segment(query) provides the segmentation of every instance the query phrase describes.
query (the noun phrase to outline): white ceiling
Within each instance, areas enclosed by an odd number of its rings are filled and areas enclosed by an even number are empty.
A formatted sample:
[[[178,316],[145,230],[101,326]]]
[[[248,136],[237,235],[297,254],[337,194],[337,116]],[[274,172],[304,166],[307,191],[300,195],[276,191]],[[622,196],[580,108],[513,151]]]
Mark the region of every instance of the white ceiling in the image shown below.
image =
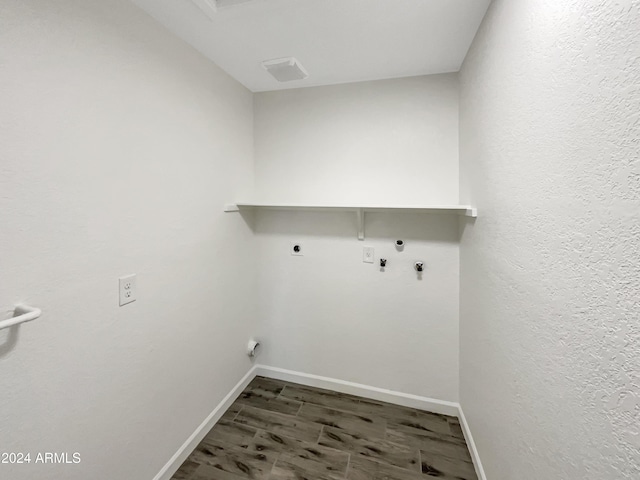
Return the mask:
[[[214,0],[137,0],[132,0],[177,35],[191,44],[253,92],[458,71],[478,27],[491,0],[251,0],[243,2],[221,0],[218,10],[207,15],[195,4],[201,2],[215,4]],[[293,56],[310,72],[307,79],[283,83],[278,82],[260,65],[263,60]]]

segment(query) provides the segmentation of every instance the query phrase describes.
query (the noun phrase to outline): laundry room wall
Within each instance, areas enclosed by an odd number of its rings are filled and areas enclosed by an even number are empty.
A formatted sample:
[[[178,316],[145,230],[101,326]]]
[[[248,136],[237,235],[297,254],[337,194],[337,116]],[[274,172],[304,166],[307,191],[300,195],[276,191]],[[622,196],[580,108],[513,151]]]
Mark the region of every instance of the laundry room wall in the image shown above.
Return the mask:
[[[458,400],[458,224],[456,215],[400,212],[365,213],[365,241],[358,241],[354,212],[261,211],[254,213],[258,245],[259,313],[266,347],[260,362],[268,365],[443,400]],[[458,87],[456,74],[438,75],[261,93],[255,95],[255,128],[256,200],[261,201],[334,205],[339,204],[417,205],[458,203]],[[375,264],[363,263],[363,246],[375,247]],[[290,255],[291,242],[302,242],[303,256]],[[427,268],[421,276],[414,269],[414,262],[423,260]],[[403,251],[398,251],[394,245],[396,238],[407,242]],[[389,260],[384,271],[379,268],[380,257]]]
[[[0,333],[0,452],[31,452],[31,464],[0,464],[0,479],[22,480],[152,479],[251,366],[245,352],[247,338],[255,331],[254,302],[245,300],[255,296],[255,264],[253,234],[241,218],[224,214],[223,205],[231,195],[252,189],[252,93],[127,1],[67,0],[56,1],[8,0],[0,3],[0,219],[0,320],[11,317],[14,303],[23,302],[43,309],[42,318]],[[134,303],[119,308],[118,277],[137,273],[138,298]],[[80,464],[35,464],[36,452],[80,453]]]
[[[475,203],[480,211],[476,222],[466,222],[461,244],[461,402],[488,477],[493,480],[532,479],[631,479],[640,476],[640,333],[638,321],[640,290],[640,160],[639,130],[640,94],[640,1],[546,1],[513,2],[494,0],[461,70],[461,191],[463,200]]]

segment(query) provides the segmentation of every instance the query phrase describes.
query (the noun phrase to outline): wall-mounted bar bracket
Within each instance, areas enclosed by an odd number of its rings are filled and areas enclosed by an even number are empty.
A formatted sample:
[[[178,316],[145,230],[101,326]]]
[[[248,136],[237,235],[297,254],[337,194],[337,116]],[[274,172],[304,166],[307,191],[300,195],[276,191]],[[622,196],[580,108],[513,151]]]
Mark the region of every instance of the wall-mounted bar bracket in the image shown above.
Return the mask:
[[[11,327],[16,325],[34,320],[40,317],[42,313],[40,309],[31,307],[24,305],[19,305],[15,307],[14,313],[14,317],[0,322],[0,330]]]

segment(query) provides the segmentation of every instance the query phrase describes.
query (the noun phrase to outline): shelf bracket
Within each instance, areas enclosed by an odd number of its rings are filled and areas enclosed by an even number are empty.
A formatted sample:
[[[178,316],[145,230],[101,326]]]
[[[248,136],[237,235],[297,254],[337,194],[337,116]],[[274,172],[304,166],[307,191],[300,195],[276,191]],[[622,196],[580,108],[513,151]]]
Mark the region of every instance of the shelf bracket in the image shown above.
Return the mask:
[[[356,211],[357,217],[358,235],[358,239],[360,240],[364,240],[365,236],[364,228],[365,212],[363,208],[358,208]]]

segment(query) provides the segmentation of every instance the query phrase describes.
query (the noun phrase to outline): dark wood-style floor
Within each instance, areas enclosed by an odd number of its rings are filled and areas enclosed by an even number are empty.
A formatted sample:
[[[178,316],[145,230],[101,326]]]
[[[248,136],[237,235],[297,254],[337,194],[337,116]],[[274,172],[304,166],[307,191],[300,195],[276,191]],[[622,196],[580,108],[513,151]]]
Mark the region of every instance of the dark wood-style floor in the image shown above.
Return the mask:
[[[245,479],[268,480],[370,480],[425,480],[430,477],[454,480],[478,480],[457,418],[435,414],[353,396],[264,378],[256,377],[174,475],[172,480],[238,480]]]

